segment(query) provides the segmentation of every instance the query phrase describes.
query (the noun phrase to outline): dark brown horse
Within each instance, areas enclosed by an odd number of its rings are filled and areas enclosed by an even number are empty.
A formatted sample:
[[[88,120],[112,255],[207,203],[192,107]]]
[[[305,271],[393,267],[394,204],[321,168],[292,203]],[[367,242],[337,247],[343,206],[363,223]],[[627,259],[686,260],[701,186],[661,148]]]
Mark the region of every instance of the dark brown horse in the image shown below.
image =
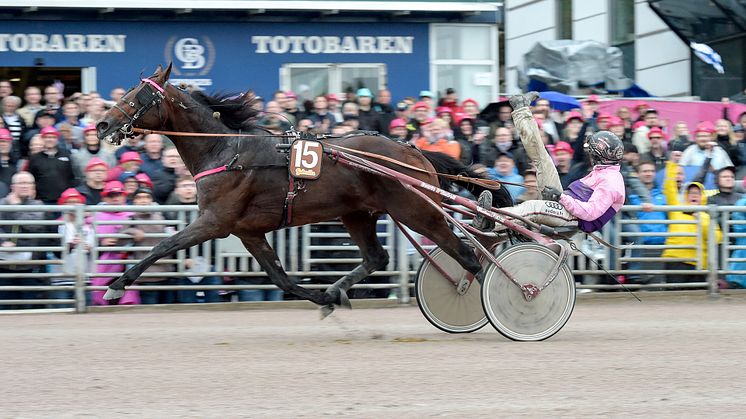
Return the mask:
[[[250,95],[231,98],[208,96],[200,93],[190,94],[168,83],[171,65],[164,70],[159,66],[155,73],[130,90],[96,125],[99,138],[118,144],[135,128],[193,133],[223,133],[221,137],[181,136],[171,137],[187,168],[193,175],[228,164],[238,155],[234,164],[242,166],[242,170],[220,172],[202,178],[197,181],[199,217],[184,229],[156,245],[148,255],[110,284],[106,298],[117,298],[154,262],[181,249],[188,248],[209,240],[235,234],[279,288],[320,305],[349,304],[345,292],[354,284],[387,265],[388,255],[376,237],[376,220],[385,213],[417,232],[429,238],[476,276],[482,268],[473,251],[456,236],[438,211],[402,186],[398,181],[337,164],[328,155],[323,156],[322,174],[319,179],[305,182],[305,190],[295,198],[291,227],[340,218],[362,253],[363,263],[323,292],[306,289],[295,284],[288,278],[275,253],[265,238],[264,234],[282,227],[284,204],[288,190],[287,156],[277,152],[275,146],[284,139],[268,135],[252,138],[234,137],[239,132],[246,133],[257,128],[253,124],[258,115]],[[472,171],[449,157],[435,153],[429,159],[411,146],[376,135],[349,135],[327,142],[385,156],[432,173],[436,171],[474,175]],[[440,184],[437,176],[399,167],[389,162],[378,162],[435,185]],[[496,206],[506,206],[512,202],[504,188],[494,192]],[[467,184],[475,194],[482,190],[481,186]],[[427,193],[434,201],[441,202],[438,195]]]

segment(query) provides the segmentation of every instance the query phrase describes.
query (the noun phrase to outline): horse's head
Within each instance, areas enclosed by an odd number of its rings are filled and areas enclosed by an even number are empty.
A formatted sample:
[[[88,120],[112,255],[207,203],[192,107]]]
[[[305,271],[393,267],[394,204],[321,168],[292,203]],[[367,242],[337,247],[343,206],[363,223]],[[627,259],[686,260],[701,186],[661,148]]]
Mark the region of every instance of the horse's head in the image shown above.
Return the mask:
[[[163,116],[160,103],[165,99],[165,89],[172,67],[170,63],[165,70],[159,65],[154,74],[147,78],[143,78],[139,84],[132,88],[109,110],[105,113],[101,121],[97,123],[96,128],[99,139],[108,141],[113,144],[118,145],[126,138],[133,135],[132,128],[155,129],[161,128]]]

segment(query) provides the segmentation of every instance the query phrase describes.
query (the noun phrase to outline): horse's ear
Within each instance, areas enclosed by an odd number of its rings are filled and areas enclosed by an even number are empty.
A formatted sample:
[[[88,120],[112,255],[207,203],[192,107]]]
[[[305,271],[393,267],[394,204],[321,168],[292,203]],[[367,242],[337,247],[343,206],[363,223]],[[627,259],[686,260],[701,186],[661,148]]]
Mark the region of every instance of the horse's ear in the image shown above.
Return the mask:
[[[162,82],[166,82],[169,79],[173,64],[172,62],[169,62],[169,64],[163,73],[161,74]]]

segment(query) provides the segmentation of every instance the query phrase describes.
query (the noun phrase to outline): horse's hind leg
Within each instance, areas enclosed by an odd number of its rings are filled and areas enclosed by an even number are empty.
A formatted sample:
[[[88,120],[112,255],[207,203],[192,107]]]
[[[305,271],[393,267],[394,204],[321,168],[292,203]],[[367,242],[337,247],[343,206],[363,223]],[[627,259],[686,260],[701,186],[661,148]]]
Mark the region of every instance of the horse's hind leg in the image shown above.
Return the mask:
[[[290,292],[300,297],[311,301],[319,305],[325,305],[333,302],[330,296],[319,291],[306,289],[292,282],[285,272],[279,259],[276,253],[269,244],[264,235],[255,235],[237,234],[246,248],[257,261],[267,274],[273,283],[285,291]]]
[[[387,251],[383,248],[376,235],[376,225],[379,217],[364,211],[359,211],[340,217],[351,237],[360,249],[364,261],[352,270],[349,274],[345,275],[326,290],[326,294],[330,295],[335,303],[346,306],[350,306],[346,293],[353,285],[359,282],[377,270],[384,268],[388,264],[389,258]]]

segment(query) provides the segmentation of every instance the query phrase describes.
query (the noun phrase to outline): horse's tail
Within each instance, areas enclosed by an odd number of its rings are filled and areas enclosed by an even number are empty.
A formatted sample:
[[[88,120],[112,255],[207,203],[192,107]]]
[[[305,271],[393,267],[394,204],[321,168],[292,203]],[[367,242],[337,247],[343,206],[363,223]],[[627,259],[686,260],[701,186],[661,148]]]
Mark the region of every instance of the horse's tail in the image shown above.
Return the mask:
[[[480,172],[475,169],[474,165],[470,166],[466,166],[459,161],[443,153],[421,150],[422,154],[428,159],[438,173],[452,175],[459,175],[482,179],[488,179],[485,171]],[[501,188],[491,190],[493,197],[493,206],[498,207],[508,207],[513,205],[513,201],[510,194],[506,188],[500,187]],[[456,180],[455,183],[465,188],[476,197],[485,190],[488,190],[484,186],[474,183]],[[440,185],[442,189],[448,190],[452,182],[443,176],[439,176]]]

